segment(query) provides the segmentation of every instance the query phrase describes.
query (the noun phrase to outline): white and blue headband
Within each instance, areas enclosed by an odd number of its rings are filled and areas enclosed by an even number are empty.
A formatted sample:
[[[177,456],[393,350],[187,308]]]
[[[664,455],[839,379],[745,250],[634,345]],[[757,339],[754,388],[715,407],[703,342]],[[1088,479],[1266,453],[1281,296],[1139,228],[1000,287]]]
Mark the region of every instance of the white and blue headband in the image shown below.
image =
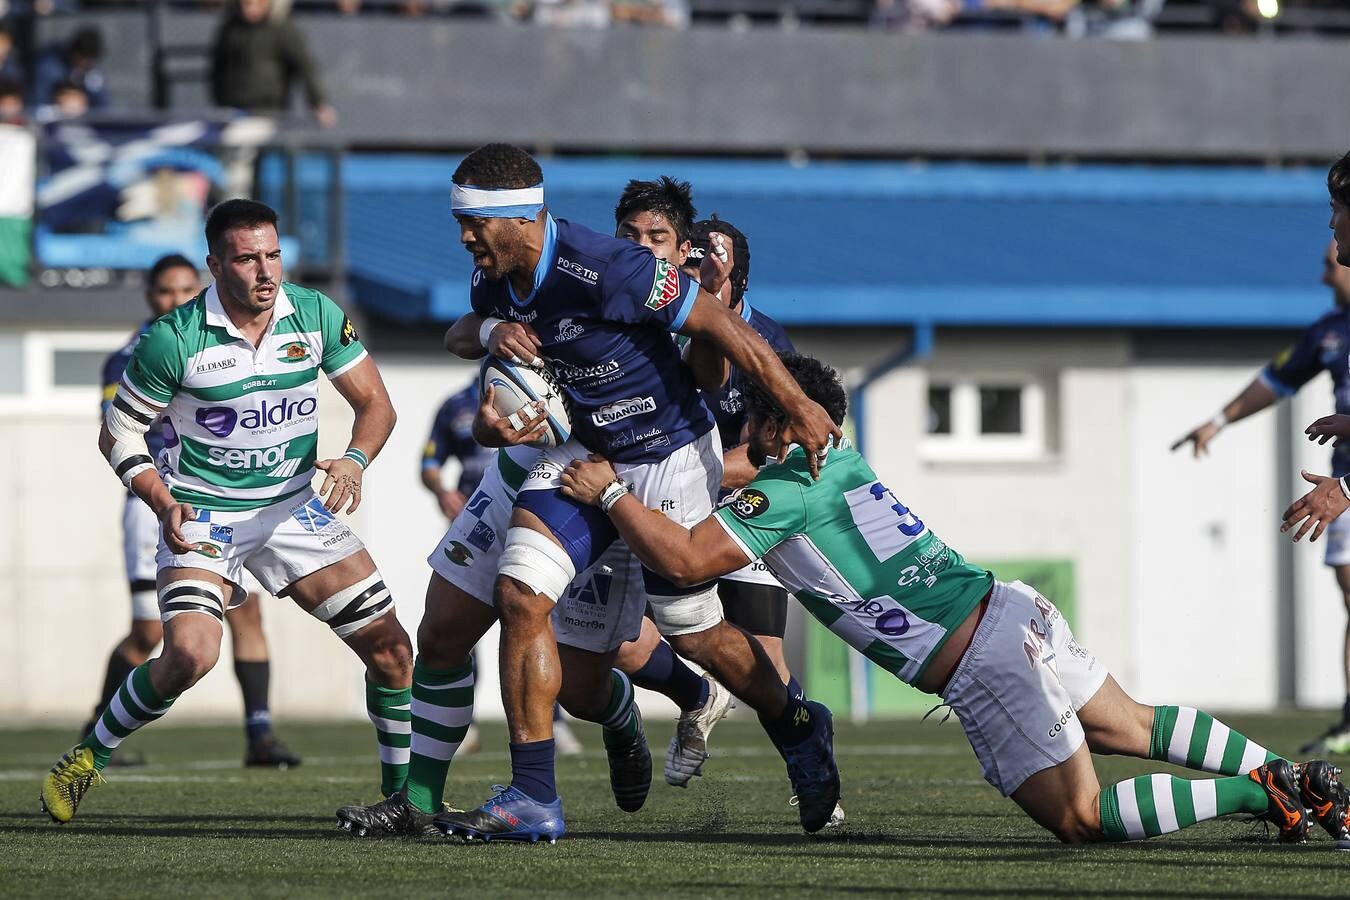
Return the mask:
[[[452,214],[485,218],[522,218],[535,219],[544,206],[544,193],[543,184],[521,189],[490,189],[452,183],[451,198]]]

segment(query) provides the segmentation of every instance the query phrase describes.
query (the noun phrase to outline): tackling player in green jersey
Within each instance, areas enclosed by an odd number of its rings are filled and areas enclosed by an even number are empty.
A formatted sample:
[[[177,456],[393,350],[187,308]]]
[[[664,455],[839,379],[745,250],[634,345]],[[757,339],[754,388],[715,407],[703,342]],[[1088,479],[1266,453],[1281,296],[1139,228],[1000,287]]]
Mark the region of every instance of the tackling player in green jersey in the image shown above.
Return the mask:
[[[225,611],[247,600],[242,578],[246,569],[273,595],[286,596],[331,628],[365,663],[367,708],[379,740],[383,794],[403,787],[409,759],[411,642],[393,613],[394,601],[359,538],[336,516],[359,506],[363,471],[387,441],[396,417],[377,368],[339,307],[319,292],[284,282],[275,211],[251,200],[229,200],[214,208],[205,224],[213,286],[153,324],[137,345],[106,414],[98,445],[120,480],[154,511],[161,525],[157,562],[158,605],[165,639],[162,654],[133,669],[84,740],[60,759],[43,782],[42,807],[58,822],[68,821],[120,742],[166,713],[175,700],[210,670],[218,659]],[[317,460],[319,369],[354,411],[351,439],[342,458]],[[163,429],[164,447],[152,461],[144,436],[156,420]],[[318,469],[327,475],[317,495],[309,484]]]
[[[678,584],[699,583],[739,569],[761,557],[781,583],[833,633],[901,680],[941,697],[959,717],[988,781],[1064,842],[1119,841],[1156,836],[1226,814],[1248,813],[1269,817],[1286,840],[1302,840],[1313,817],[1336,839],[1349,837],[1350,792],[1339,782],[1337,769],[1322,760],[1294,766],[1193,707],[1139,705],[1126,694],[1091,652],[1077,642],[1056,606],[1024,583],[1000,583],[991,572],[967,562],[891,491],[847,442],[826,452],[814,481],[803,449],[783,442],[783,413],[753,383],[746,387],[750,460],[762,468],[750,484],[692,530],[646,510],[600,457],[574,461],[561,477],[567,495],[605,510],[632,551],[647,565]],[[1154,773],[1101,789],[1088,751],[1150,758],[1229,777],[1194,780]],[[811,358],[785,353],[784,364],[806,394],[842,424],[848,401],[835,371]]]

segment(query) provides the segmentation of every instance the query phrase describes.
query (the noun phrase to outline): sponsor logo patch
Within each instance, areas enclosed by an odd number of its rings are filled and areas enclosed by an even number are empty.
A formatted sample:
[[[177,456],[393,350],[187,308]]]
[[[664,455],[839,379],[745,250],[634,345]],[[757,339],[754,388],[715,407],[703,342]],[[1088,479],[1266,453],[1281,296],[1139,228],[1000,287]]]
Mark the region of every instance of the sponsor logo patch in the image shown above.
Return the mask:
[[[195,415],[197,424],[219,438],[227,437],[238,427],[255,432],[273,429],[290,424],[294,420],[312,417],[317,411],[317,397],[306,397],[296,401],[283,396],[279,402],[265,400],[257,407],[238,412],[230,407],[210,407],[198,409]]]
[[[197,542],[190,547],[191,551],[211,559],[220,559],[223,553],[222,549],[217,545],[207,542]]]
[[[507,307],[506,312],[509,317],[521,323],[526,324],[533,322],[538,317],[538,311],[536,310],[526,314],[519,313],[512,307]]]
[[[349,345],[360,340],[357,332],[349,318],[344,316],[343,324],[341,329],[339,338],[340,342],[343,346]]]
[[[301,341],[293,341],[280,348],[277,360],[288,364],[295,364],[304,362],[313,358],[308,344]]]
[[[218,525],[211,525],[209,535],[211,540],[224,544],[232,544],[233,526]]]
[[[644,397],[621,400],[603,407],[592,413],[591,418],[597,426],[607,425],[635,415],[650,413],[656,411],[656,405],[654,397]]]
[[[589,285],[597,285],[599,276],[598,272],[574,261],[559,256],[556,268]]]
[[[443,551],[448,560],[457,566],[466,567],[470,565],[473,560],[473,554],[464,545],[457,541],[451,541],[450,546],[444,549]]]
[[[761,491],[751,488],[744,488],[728,498],[727,505],[738,518],[748,520],[759,516],[769,509],[770,505],[769,498]]]
[[[244,470],[273,469],[266,474],[271,477],[289,477],[297,472],[300,459],[287,459],[287,453],[290,441],[268,448],[231,448],[211,447],[208,452],[207,461],[210,465],[232,470]]]
[[[894,637],[902,636],[909,630],[910,626],[907,614],[903,609],[891,609],[877,616],[875,623],[876,630],[883,635]]]
[[[194,374],[199,374],[231,368],[235,367],[237,363],[236,358],[228,358],[224,359],[199,363],[194,370]]]
[[[667,306],[679,297],[680,290],[679,269],[666,260],[657,260],[653,285],[645,304],[649,308],[653,310],[660,310]]]
[[[198,409],[195,415],[195,422],[204,429],[217,437],[223,438],[228,436],[234,429],[237,423],[237,413],[230,407],[211,407]]]
[[[572,340],[584,334],[584,330],[582,326],[574,324],[572,318],[563,318],[557,324],[557,331],[556,342],[564,342]]]
[[[336,521],[333,513],[326,509],[318,498],[314,498],[295,510],[292,515],[305,531],[316,534]]]
[[[474,526],[466,540],[471,544],[484,552],[491,549],[497,538],[496,531],[480,520]]]

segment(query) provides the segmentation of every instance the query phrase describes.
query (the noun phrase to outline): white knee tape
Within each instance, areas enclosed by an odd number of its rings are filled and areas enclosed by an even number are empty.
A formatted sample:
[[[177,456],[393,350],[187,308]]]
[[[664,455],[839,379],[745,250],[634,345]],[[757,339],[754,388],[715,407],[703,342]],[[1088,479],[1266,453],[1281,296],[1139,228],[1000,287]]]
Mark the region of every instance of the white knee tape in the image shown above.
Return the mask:
[[[210,615],[223,623],[225,604],[223,591],[217,584],[199,580],[180,580],[169,583],[159,590],[159,607],[161,621],[166,623],[177,615],[185,613],[201,613]]]
[[[338,592],[310,612],[316,618],[326,623],[338,637],[345,638],[355,633],[368,624],[394,609],[393,599],[377,570],[369,576]]]
[[[536,593],[545,595],[555,602],[561,597],[577,574],[568,552],[545,535],[524,527],[513,527],[508,529],[504,551],[500,559],[498,574],[511,578],[524,584]]]

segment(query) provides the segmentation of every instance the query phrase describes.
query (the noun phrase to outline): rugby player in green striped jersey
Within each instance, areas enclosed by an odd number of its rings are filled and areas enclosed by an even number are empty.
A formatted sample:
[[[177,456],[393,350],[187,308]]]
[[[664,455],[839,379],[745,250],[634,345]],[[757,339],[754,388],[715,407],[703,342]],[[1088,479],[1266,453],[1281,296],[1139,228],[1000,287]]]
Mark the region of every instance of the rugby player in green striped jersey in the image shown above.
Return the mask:
[[[762,466],[753,481],[692,530],[647,511],[600,457],[574,461],[561,478],[567,495],[605,510],[632,551],[645,565],[679,584],[699,583],[735,571],[760,557],[803,606],[835,635],[901,680],[940,697],[957,714],[989,782],[1064,842],[1121,841],[1157,836],[1226,814],[1245,813],[1270,818],[1284,840],[1302,840],[1314,818],[1336,839],[1349,837],[1350,794],[1331,765],[1321,760],[1295,766],[1205,713],[1189,707],[1143,705],[1130,698],[1088,649],[1076,641],[1060,610],[1029,585],[999,582],[990,571],[966,561],[901,501],[847,442],[828,450],[813,481],[803,448],[783,443],[783,413],[762,390],[748,384],[750,461]],[[1190,780],[1163,774],[1144,775],[1101,789],[1089,752],[1145,757],[1227,777]],[[782,361],[806,394],[842,424],[847,397],[835,371],[811,358],[784,353]]]

